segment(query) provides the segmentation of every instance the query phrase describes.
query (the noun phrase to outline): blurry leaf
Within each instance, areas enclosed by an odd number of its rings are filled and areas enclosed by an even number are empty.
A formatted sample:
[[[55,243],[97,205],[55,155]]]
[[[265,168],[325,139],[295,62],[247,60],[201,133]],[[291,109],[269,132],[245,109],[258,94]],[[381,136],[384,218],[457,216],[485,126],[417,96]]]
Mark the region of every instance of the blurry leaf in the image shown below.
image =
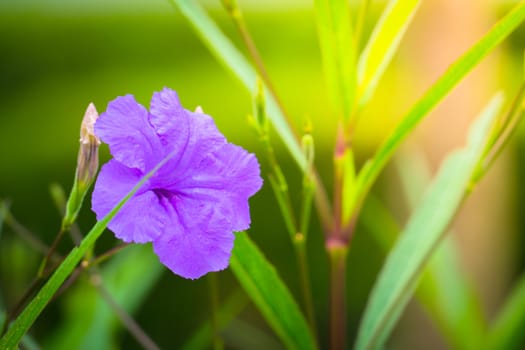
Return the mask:
[[[76,266],[85,255],[92,248],[111,220],[119,211],[122,207],[142,186],[151,177],[175,154],[174,150],[163,159],[135,185],[132,189],[109,213],[96,223],[82,241],[79,246],[74,247],[71,251],[36,295],[27,306],[10,326],[8,330],[0,340],[0,349],[12,349],[16,348],[21,339],[27,332],[37,318],[66,279],[72,273]]]
[[[450,232],[443,240],[432,256],[422,276],[416,295],[451,346],[457,349],[469,349],[480,341],[486,329],[486,323],[478,297],[468,278],[461,268],[458,256],[456,241]],[[413,150],[409,155],[402,153],[396,162],[400,176],[403,191],[408,200],[412,211],[416,208],[423,193],[431,178],[430,168],[422,153]]]
[[[96,289],[85,284],[81,285],[68,294],[63,325],[46,343],[46,348],[55,349],[104,349],[117,348],[119,338],[122,327],[117,316],[108,304]],[[152,252],[150,246],[138,245],[128,246],[128,247],[110,260],[101,270],[103,285],[119,306],[127,312],[131,314],[139,307],[148,293],[160,278],[163,268],[158,259]]]
[[[478,297],[465,275],[459,268],[460,263],[458,257],[455,241],[452,237],[445,237],[430,259],[424,272],[416,294],[418,298],[437,324],[443,335],[454,349],[471,349],[479,344],[485,331],[485,323]]]
[[[256,72],[249,62],[223,33],[220,29],[195,0],[169,0],[173,5],[177,7],[193,27],[196,33],[218,61],[222,63],[244,86],[249,91],[252,96],[256,94]],[[265,89],[267,115],[270,120],[292,155],[300,167],[304,167],[306,163],[304,155],[291,129],[269,90]]]
[[[360,105],[366,104],[373,94],[380,79],[395,53],[403,36],[409,25],[419,5],[420,0],[390,0],[381,17],[376,25],[366,46],[359,58],[357,74],[358,76]]]
[[[482,156],[486,138],[493,121],[498,114],[502,104],[502,97],[498,94],[485,109],[479,119],[473,125],[469,133],[468,144],[464,149],[454,152],[446,158],[438,174],[428,189],[420,204],[411,217],[396,244],[389,254],[370,295],[360,326],[356,345],[356,349],[375,349],[383,345],[413,293],[422,274],[423,269],[437,247],[444,233],[460,206],[469,188],[471,179],[479,160]]]
[[[350,3],[346,0],[315,0],[315,8],[320,44],[326,78],[330,96],[332,96],[342,118],[345,122],[351,117],[355,100],[356,85],[357,81],[356,72],[356,58],[355,47],[350,16]]]
[[[230,263],[233,272],[248,295],[253,301],[267,321],[288,349],[315,349],[316,346],[305,319],[301,313],[297,304],[273,267],[244,232],[238,232],[236,236],[235,244]]]
[[[525,17],[525,3],[521,2],[515,8],[496,24],[492,28],[489,32],[454,63],[450,67],[410,110],[390,136],[385,141],[376,153],[375,157],[364,166],[358,177],[356,195],[353,206],[358,206],[383,168],[393,155],[401,143],[424,117],[453,89],[455,85],[504,39],[514,30],[518,27]]]
[[[460,268],[454,237],[447,236],[434,253],[423,273],[422,278],[417,288],[415,296],[428,313],[450,345],[457,349],[467,349],[472,344],[478,342],[481,337],[485,325],[477,295]],[[387,209],[375,197],[369,196],[361,216],[361,221],[372,236],[386,252],[390,250],[400,230],[399,225]]]
[[[514,288],[511,295],[507,298],[504,306],[492,326],[488,336],[488,349],[496,350],[501,349],[522,349],[525,341],[525,312],[525,275],[523,275]]]
[[[240,290],[235,291],[226,301],[222,302],[218,311],[218,327],[220,331],[227,327],[244,308],[248,303],[248,299],[245,293]],[[185,344],[181,348],[181,350],[186,350],[203,349],[210,346],[213,338],[211,321],[208,321],[199,328],[193,335],[189,337]]]

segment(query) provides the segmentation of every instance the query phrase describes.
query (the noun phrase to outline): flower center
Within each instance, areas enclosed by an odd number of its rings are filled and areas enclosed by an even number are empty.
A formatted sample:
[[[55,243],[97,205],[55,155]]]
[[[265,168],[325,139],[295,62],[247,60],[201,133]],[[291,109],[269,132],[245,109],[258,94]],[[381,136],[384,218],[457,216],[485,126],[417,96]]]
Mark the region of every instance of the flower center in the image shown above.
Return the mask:
[[[153,189],[153,191],[159,199],[161,198],[165,198],[169,200],[171,200],[178,195],[174,192],[166,189],[160,188],[156,188],[158,189]]]

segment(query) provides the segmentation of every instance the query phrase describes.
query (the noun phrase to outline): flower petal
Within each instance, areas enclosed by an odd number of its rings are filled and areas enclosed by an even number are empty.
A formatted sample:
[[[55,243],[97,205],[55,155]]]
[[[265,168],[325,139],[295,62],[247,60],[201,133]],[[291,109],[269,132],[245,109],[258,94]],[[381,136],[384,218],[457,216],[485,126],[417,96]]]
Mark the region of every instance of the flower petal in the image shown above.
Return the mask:
[[[166,214],[164,208],[161,204],[156,194],[152,191],[139,190],[137,194],[128,200],[108,225],[108,228],[119,238],[126,242],[132,242],[141,243],[150,242],[157,237],[163,232]],[[142,175],[137,169],[131,169],[126,167],[114,160],[111,160],[101,168],[93,193],[92,200],[92,209],[96,214],[98,221],[110,212],[117,203],[124,198],[135,185],[139,182]]]
[[[200,277],[209,272],[223,270],[228,266],[229,260],[233,247],[234,235],[228,230],[224,230],[224,222],[212,209],[199,213],[207,219],[201,221],[197,224],[193,223],[188,227],[181,231],[176,229],[183,226],[172,227],[173,232],[161,236],[157,239],[153,241],[153,247],[161,262],[176,274],[186,278],[195,279]]]
[[[161,147],[159,138],[156,134],[148,119],[148,112],[142,105],[138,104],[132,95],[127,95],[122,97],[119,97],[109,103],[106,112],[101,114],[95,125],[95,131],[96,135],[109,145],[111,153],[116,160],[129,167],[138,169],[144,172],[152,167],[162,158],[163,154],[159,155],[158,151]]]
[[[230,219],[230,230],[239,231],[249,228],[250,224],[250,217],[248,199],[261,188],[262,184],[259,165],[254,155],[249,153],[240,147],[232,144],[225,144],[209,155],[204,160],[187,170],[189,175],[177,183],[177,192],[194,199],[210,203],[225,217]]]
[[[165,166],[160,169],[152,180],[159,187],[173,187],[182,178],[188,176],[188,170],[199,164],[209,154],[227,143],[226,139],[218,130],[212,118],[205,114],[191,112],[180,108],[178,97],[174,91],[165,88],[162,92],[154,94],[151,104],[151,111],[150,120],[155,127],[167,149],[179,149],[178,154],[174,156]],[[187,121],[187,131],[184,126]]]
[[[160,139],[163,145],[173,149],[179,149],[182,154],[186,148],[190,134],[190,126],[189,117],[184,109],[181,105],[178,96],[176,92],[168,88],[164,88],[161,92],[154,92],[150,105],[150,111],[149,120]],[[174,156],[174,160],[180,157]]]

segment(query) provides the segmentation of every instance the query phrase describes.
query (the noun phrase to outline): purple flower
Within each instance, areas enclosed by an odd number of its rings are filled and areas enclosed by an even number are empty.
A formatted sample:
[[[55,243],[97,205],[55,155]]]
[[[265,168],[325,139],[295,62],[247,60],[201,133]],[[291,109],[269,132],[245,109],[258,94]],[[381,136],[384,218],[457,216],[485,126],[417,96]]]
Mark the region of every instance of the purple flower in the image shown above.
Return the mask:
[[[211,271],[218,271],[227,267],[234,240],[233,232],[247,229],[250,225],[248,198],[257,192],[262,184],[258,162],[254,155],[235,145],[229,143],[217,129],[212,118],[201,111],[191,112],[182,107],[175,91],[167,88],[153,94],[149,112],[130,95],[120,97],[109,103],[106,112],[101,114],[95,125],[95,134],[108,144],[114,158],[102,167],[93,192],[92,209],[100,221],[132,188],[141,178],[150,171],[164,158],[175,150],[175,155],[148,180],[142,187],[121,209],[108,226],[122,241],[140,243],[152,242],[154,250],[161,262],[176,274],[186,278],[196,279]]]

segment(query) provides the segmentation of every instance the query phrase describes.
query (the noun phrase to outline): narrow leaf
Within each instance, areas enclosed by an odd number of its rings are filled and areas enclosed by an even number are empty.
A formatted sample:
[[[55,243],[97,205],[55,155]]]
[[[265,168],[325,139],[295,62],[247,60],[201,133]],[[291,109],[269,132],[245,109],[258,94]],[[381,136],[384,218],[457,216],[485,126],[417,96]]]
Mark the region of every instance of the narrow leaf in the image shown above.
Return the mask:
[[[220,29],[196,1],[190,0],[170,0],[171,3],[180,10],[183,15],[193,27],[196,33],[218,61],[222,63],[244,86],[248,90],[252,96],[256,95],[256,71],[249,62],[223,33]],[[267,115],[280,136],[296,161],[302,168],[306,163],[305,158],[298,143],[283,114],[275,100],[268,89],[265,89]]]
[[[358,176],[356,195],[353,206],[358,206],[370,188],[381,171],[403,141],[423,118],[441,101],[445,98],[450,91],[488,54],[504,39],[521,24],[525,17],[525,2],[520,2],[515,8],[496,24],[492,28],[489,32],[454,63],[450,67],[410,110],[392,134],[385,141],[379,149],[373,159],[367,163]]]
[[[502,104],[502,98],[498,94],[490,103],[483,112],[479,119],[471,129],[467,146],[463,149],[452,153],[443,163],[438,174],[410,219],[396,244],[388,256],[372,291],[360,326],[356,345],[356,349],[375,349],[383,345],[414,291],[421,276],[424,267],[437,247],[444,233],[460,206],[469,188],[471,178],[476,169],[477,163],[482,156],[486,138],[493,121],[498,114]]]
[[[422,276],[416,295],[451,347],[458,349],[471,349],[474,344],[478,344],[486,330],[486,323],[479,300],[478,296],[460,265],[456,241],[450,231],[432,256]],[[416,208],[419,202],[421,194],[430,182],[431,177],[429,165],[421,152],[412,151],[409,155],[402,154],[396,161],[401,181],[401,186],[412,211]]]
[[[340,115],[344,121],[348,121],[352,114],[355,96],[357,76],[355,65],[356,58],[354,41],[350,16],[350,3],[346,0],[316,0],[315,3],[317,22],[321,50],[325,72],[330,94],[333,98]]]
[[[236,235],[235,244],[230,263],[231,268],[248,295],[253,301],[267,321],[288,349],[316,349],[315,343],[306,321],[301,313],[297,304],[271,264],[266,259],[256,246],[243,231]]]
[[[436,325],[451,347],[458,349],[468,349],[481,339],[485,328],[485,324],[478,297],[460,267],[456,245],[452,237],[447,236],[433,255],[425,269],[421,280],[415,294],[416,297]],[[399,224],[379,200],[374,197],[368,197],[360,220],[365,226],[367,230],[385,252],[389,251],[400,231]]]
[[[404,34],[406,31],[420,3],[420,0],[390,0],[381,17],[375,27],[368,42],[359,59],[357,71],[360,97],[360,105],[366,104],[373,94],[380,79],[394,55]]]
[[[488,338],[488,349],[522,349],[525,339],[525,332],[522,331],[525,329],[525,274],[520,279],[510,295],[491,328]]]

